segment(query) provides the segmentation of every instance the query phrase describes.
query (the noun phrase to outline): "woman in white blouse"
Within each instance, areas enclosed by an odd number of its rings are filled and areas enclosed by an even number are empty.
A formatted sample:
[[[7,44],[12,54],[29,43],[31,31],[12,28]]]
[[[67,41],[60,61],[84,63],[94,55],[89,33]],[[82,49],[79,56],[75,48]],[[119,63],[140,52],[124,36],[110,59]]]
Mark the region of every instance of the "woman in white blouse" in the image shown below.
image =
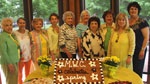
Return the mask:
[[[29,75],[31,62],[31,49],[30,44],[29,31],[25,29],[26,22],[24,18],[19,18],[17,21],[17,22],[19,29],[16,31],[14,33],[17,38],[17,39],[20,44],[21,52],[21,56],[19,64],[18,80],[18,82],[19,84],[23,84],[22,79],[22,73],[24,66],[25,68],[25,76],[27,77]]]

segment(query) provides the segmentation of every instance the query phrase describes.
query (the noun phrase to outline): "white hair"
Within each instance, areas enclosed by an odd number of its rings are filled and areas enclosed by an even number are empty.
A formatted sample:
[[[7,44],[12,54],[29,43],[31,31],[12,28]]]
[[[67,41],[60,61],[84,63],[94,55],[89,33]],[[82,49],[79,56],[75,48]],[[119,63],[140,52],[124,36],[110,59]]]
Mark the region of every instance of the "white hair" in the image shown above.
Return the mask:
[[[66,11],[63,15],[63,20],[64,22],[67,16],[72,16],[74,20],[75,16],[74,13],[71,11]]]

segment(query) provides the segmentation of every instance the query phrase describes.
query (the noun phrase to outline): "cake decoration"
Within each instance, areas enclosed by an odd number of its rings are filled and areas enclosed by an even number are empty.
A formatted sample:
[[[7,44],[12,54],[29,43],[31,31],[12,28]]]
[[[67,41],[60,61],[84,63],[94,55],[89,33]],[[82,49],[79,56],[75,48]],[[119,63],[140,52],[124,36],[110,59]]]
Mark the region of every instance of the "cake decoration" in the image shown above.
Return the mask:
[[[104,79],[103,72],[100,59],[96,58],[92,59],[70,59],[58,58],[60,59],[56,59],[55,63],[54,78],[54,84],[104,84]]]

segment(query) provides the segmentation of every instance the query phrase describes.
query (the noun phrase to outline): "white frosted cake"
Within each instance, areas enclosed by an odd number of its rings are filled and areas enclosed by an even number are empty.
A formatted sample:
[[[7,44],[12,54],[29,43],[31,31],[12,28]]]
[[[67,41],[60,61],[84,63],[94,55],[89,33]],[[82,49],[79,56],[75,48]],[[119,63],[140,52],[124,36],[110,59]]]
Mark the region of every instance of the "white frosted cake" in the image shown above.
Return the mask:
[[[54,84],[104,84],[104,79],[103,72],[100,59],[65,59],[61,58],[63,59],[56,59],[55,63],[54,76]]]

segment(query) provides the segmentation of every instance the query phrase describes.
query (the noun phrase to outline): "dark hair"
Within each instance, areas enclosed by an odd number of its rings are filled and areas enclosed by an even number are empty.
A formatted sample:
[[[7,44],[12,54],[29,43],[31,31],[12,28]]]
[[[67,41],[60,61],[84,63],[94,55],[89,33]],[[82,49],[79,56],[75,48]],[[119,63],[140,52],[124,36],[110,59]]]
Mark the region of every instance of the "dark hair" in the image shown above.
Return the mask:
[[[105,11],[102,17],[105,23],[105,18],[108,14],[112,14],[113,17],[113,13],[109,10]]]
[[[141,10],[141,6],[136,2],[133,2],[129,3],[129,4],[127,8],[128,14],[131,7],[135,7],[138,8],[138,16]]]
[[[17,19],[17,23],[19,23],[19,19],[20,21],[21,19],[25,21],[26,23],[26,19],[22,17],[21,17]]]
[[[52,13],[49,17],[49,19],[50,21],[52,16],[56,16],[57,19],[59,19],[59,17],[56,13]]]
[[[89,18],[88,22],[88,26],[90,29],[90,24],[92,21],[96,21],[98,24],[98,29],[100,26],[100,19],[98,17],[94,16],[90,17],[92,18]]]

